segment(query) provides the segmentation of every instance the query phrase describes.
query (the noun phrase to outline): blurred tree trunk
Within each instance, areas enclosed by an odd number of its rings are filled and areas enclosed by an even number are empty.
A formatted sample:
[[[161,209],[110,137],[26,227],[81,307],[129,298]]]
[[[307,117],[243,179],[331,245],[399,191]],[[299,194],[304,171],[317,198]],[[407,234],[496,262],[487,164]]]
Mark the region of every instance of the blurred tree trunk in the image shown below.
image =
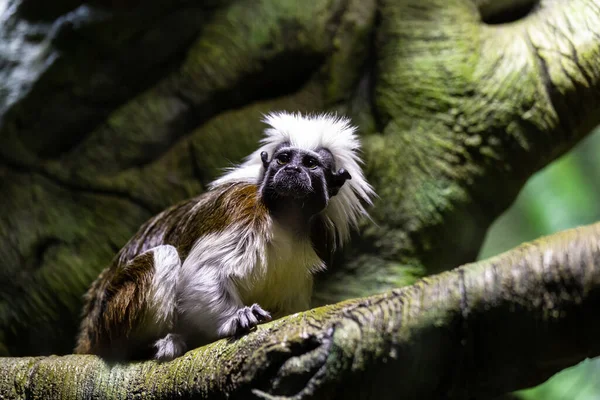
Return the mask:
[[[273,110],[334,111],[349,115],[362,130],[367,173],[380,197],[349,249],[337,255],[316,285],[315,306],[378,293],[385,294],[323,308],[277,322],[235,343],[218,342],[167,365],[108,366],[93,357],[11,358],[1,361],[0,395],[25,397],[43,389],[83,397],[93,392],[102,397],[140,393],[159,398],[181,393],[213,395],[328,394],[349,398],[376,393],[394,397],[465,398],[474,394],[490,396],[542,381],[551,372],[599,352],[592,342],[596,322],[583,324],[590,307],[597,306],[598,236],[594,226],[533,249],[522,263],[515,262],[527,247],[497,263],[475,265],[399,291],[388,291],[473,260],[489,225],[510,203],[528,177],[575,144],[600,122],[600,0],[500,0],[331,0],[300,2],[294,0],[132,1],[16,0],[0,3],[0,257],[0,355],[17,357],[69,353],[73,346],[83,292],[143,221],[172,203],[200,193],[229,161],[236,162],[255,148],[262,131],[261,114]],[[516,278],[495,298],[480,285],[461,288],[465,274],[499,273],[492,264]],[[439,303],[409,309],[417,328],[407,330],[388,311],[408,313],[406,299],[428,299],[418,292],[434,281]],[[472,334],[457,292],[477,296],[487,325]],[[546,276],[527,273],[536,257],[549,263]],[[336,336],[338,324],[363,338]],[[450,320],[431,317],[441,303]],[[585,344],[572,349],[574,335]],[[536,353],[524,351],[537,340]],[[548,339],[529,338],[533,331]],[[389,382],[396,392],[381,388]],[[586,274],[575,273],[584,264]]]

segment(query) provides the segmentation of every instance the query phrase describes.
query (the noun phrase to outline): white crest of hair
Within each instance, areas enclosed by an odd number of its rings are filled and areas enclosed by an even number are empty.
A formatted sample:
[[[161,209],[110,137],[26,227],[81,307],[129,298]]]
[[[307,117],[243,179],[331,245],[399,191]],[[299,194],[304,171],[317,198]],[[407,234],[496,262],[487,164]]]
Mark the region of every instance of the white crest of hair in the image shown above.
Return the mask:
[[[359,157],[360,143],[355,127],[350,123],[349,119],[332,114],[313,114],[289,113],[281,111],[268,114],[263,121],[270,126],[265,131],[265,136],[261,141],[261,147],[246,158],[242,164],[229,170],[226,174],[212,183],[211,188],[227,183],[240,182],[260,183],[265,171],[259,154],[265,150],[271,158],[275,149],[282,143],[289,143],[291,146],[314,151],[324,147],[333,154],[336,171],[343,168],[351,175],[351,179],[345,182],[338,194],[332,198],[323,213],[327,227],[335,239],[334,243],[343,244],[349,237],[351,227],[356,227],[359,217],[367,214],[362,202],[371,205],[374,194],[373,188],[366,180],[360,166],[362,162]]]

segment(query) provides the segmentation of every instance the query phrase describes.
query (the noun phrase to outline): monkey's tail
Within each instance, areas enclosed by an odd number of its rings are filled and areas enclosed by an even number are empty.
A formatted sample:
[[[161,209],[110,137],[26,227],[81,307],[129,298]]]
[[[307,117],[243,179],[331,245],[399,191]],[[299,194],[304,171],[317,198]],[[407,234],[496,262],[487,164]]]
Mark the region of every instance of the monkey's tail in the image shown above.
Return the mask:
[[[93,353],[93,349],[97,346],[98,339],[94,333],[96,330],[93,328],[98,325],[100,317],[103,299],[105,291],[103,286],[106,286],[109,279],[107,279],[111,269],[110,267],[103,270],[96,280],[92,284],[84,296],[84,305],[81,316],[81,321],[75,349],[73,353],[80,354],[88,354]]]

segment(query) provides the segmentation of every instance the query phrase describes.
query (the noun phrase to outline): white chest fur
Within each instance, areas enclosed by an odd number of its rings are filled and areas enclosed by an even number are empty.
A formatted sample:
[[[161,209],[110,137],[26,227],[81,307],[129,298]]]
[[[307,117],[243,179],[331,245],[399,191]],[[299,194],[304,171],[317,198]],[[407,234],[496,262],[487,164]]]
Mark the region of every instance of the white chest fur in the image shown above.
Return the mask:
[[[206,235],[196,242],[181,268],[180,283],[178,287],[178,309],[182,323],[195,326],[198,331],[211,332],[225,320],[230,317],[241,307],[257,303],[275,318],[309,308],[312,289],[312,273],[325,267],[313,249],[309,239],[301,239],[270,218],[262,230],[252,225],[234,227],[224,232]]]
[[[288,314],[309,308],[313,281],[312,274],[324,268],[324,264],[315,252],[309,239],[299,237],[275,221],[272,221],[269,238],[265,241],[264,256],[260,258],[250,274],[243,279],[236,279],[241,298],[245,304],[257,303],[274,314],[275,317]]]

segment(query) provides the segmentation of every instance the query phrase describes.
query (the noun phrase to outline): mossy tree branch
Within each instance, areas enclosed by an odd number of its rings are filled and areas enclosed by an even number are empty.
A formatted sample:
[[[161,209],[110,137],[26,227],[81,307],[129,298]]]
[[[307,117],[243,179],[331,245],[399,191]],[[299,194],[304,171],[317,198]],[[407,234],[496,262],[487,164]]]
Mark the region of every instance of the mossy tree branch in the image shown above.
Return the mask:
[[[420,281],[414,285],[371,297],[351,300],[297,314],[268,324],[241,338],[220,341],[192,351],[169,363],[144,362],[110,366],[96,356],[72,356],[4,359],[0,364],[0,396],[7,398],[129,398],[139,395],[149,399],[189,398],[298,398],[331,399],[393,398],[446,399],[487,398],[541,382],[560,369],[600,353],[600,321],[596,318],[600,300],[600,223],[542,239],[488,260],[468,265]]]

